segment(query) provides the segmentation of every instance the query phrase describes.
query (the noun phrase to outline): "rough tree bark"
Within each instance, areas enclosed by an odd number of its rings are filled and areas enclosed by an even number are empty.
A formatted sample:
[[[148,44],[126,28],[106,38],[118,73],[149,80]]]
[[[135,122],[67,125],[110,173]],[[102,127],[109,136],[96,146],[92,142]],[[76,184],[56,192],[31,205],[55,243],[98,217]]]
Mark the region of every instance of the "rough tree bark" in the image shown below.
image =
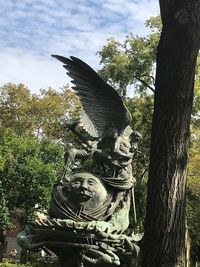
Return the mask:
[[[5,246],[5,238],[6,238],[5,234],[7,234],[4,232],[6,231],[1,228],[0,229],[0,262],[2,262],[3,258],[3,253]]]
[[[193,97],[194,80],[196,60],[200,45],[200,0],[160,0],[160,5],[163,28],[157,51],[157,66],[155,92],[155,99],[153,120],[151,146],[146,218],[142,260],[142,267],[172,267],[176,266],[177,261],[184,245],[185,225],[185,194],[187,159],[187,149],[189,137],[189,128]]]

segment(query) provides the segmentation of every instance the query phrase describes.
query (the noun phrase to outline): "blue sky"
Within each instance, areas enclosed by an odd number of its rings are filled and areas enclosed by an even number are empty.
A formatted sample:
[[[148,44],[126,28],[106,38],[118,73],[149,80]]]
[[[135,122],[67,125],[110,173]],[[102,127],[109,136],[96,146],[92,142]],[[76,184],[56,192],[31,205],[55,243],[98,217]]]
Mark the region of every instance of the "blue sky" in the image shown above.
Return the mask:
[[[42,88],[46,88],[50,86],[56,89],[69,82],[69,78],[66,75],[60,64],[50,57],[51,54],[59,54],[68,57],[72,55],[81,58],[89,64],[95,69],[99,69],[99,57],[95,54],[105,44],[107,39],[112,36],[119,40],[123,40],[131,31],[133,34],[144,35],[148,33],[144,23],[149,17],[159,14],[158,0],[0,0],[0,86],[8,82],[19,83],[23,83],[27,85],[32,92],[37,92]]]

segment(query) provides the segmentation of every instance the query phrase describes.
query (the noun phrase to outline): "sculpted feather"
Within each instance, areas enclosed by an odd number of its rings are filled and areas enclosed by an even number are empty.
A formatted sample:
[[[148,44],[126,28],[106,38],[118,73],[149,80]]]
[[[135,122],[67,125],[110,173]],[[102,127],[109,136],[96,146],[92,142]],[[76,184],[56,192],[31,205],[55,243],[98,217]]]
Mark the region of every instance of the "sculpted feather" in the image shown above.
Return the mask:
[[[81,126],[93,137],[100,139],[107,137],[111,137],[115,138],[120,137],[123,133],[126,127],[130,124],[131,120],[131,116],[128,110],[124,104],[120,96],[117,91],[103,80],[91,67],[81,60],[75,57],[66,58],[62,56],[53,55],[51,56],[55,58],[65,64],[63,66],[67,71],[68,76],[72,78],[72,82],[74,85],[72,88],[80,98],[81,103],[83,108],[83,112],[80,119]]]

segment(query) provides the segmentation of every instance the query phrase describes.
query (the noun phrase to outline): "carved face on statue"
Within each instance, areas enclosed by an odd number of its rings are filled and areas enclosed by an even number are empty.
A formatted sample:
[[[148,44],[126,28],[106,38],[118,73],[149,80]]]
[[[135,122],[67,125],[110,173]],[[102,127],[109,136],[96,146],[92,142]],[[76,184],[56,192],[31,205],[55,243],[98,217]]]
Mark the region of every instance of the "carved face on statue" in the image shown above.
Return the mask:
[[[81,206],[88,209],[97,207],[104,203],[108,195],[105,187],[98,177],[97,177],[90,173],[81,172],[77,172],[68,177],[68,182],[66,183],[65,192],[68,201],[74,208],[78,208]]]

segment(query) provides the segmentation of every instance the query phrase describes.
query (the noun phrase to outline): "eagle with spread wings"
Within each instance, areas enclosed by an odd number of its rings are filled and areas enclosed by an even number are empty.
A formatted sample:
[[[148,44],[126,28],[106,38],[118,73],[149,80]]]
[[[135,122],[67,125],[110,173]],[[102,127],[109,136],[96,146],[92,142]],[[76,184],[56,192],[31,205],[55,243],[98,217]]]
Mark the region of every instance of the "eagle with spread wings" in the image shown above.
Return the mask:
[[[101,140],[108,137],[112,137],[116,140],[115,143],[115,148],[116,150],[119,144],[119,140],[122,136],[126,127],[130,124],[132,118],[130,113],[124,104],[122,99],[118,92],[114,88],[108,84],[87,64],[78,58],[71,56],[70,58],[66,58],[62,56],[56,55],[51,55],[60,61],[64,64],[63,66],[67,71],[67,75],[72,78],[72,82],[74,86],[72,87],[80,99],[83,110],[80,119],[80,124],[90,136]]]

